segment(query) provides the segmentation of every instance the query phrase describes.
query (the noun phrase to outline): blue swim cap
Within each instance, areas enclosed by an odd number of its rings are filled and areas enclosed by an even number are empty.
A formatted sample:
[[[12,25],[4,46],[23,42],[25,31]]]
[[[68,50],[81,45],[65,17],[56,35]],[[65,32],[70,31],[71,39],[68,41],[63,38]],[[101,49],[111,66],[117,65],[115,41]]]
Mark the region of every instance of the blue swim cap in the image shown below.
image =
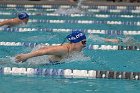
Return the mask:
[[[73,32],[66,37],[70,42],[75,43],[79,42],[85,39],[86,39],[86,37],[84,33],[80,31],[71,31]]]
[[[18,18],[21,20],[28,18],[29,18],[29,15],[25,12],[20,13],[18,14]]]

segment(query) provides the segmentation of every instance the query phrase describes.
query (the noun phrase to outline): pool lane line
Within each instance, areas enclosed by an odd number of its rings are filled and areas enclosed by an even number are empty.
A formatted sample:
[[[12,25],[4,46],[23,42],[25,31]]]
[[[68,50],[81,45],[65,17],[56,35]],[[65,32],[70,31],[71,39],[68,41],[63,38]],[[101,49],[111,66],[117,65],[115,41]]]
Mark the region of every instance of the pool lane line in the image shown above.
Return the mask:
[[[26,5],[16,4],[1,4],[0,7],[5,8],[32,8],[41,9],[45,8],[43,9],[52,8],[72,8],[78,6],[76,5],[70,5],[66,4],[60,5],[55,4],[55,5],[48,4],[42,5],[35,5],[29,4],[31,5],[27,4],[28,5],[24,4]],[[117,5],[109,5],[111,6],[105,5],[81,5],[81,8],[88,9],[103,9],[101,10],[105,9],[109,9],[107,10],[111,9],[115,9],[126,10],[130,10],[135,9],[136,10],[140,10],[140,6],[138,5],[123,6]]]
[[[33,13],[28,12],[29,15],[32,16],[38,16],[53,17],[73,17],[71,18],[78,17],[90,17],[95,18],[93,17],[98,18],[125,18],[129,19],[134,18],[140,18],[140,16],[138,15],[134,15],[130,14],[132,15],[122,14],[117,14],[119,15],[115,14],[89,14],[83,13],[79,14],[81,13],[75,14],[65,14],[51,13],[39,13],[33,12],[35,13],[31,12]],[[15,13],[7,12],[1,12],[0,15],[9,15],[9,16],[13,15],[17,15],[18,13],[13,12]]]
[[[0,67],[0,74],[7,75],[19,75],[26,76],[24,75],[29,76],[41,76],[50,77],[48,76],[56,77],[71,78],[82,78],[93,79],[97,78],[108,79],[120,79],[125,80],[123,79],[132,80],[140,80],[140,72],[135,72],[119,71],[113,71],[97,70],[86,70],[70,69],[54,69],[38,68],[28,68],[20,67],[22,68],[14,67]]]
[[[137,46],[133,45],[135,46],[130,45],[132,46],[118,45],[96,45],[90,44],[86,46],[86,49],[91,50],[109,50],[107,51],[112,50],[112,51],[121,50],[127,50],[136,51],[140,51],[140,46]],[[12,47],[32,47],[32,48],[37,46],[40,45],[53,46],[57,46],[62,44],[55,44],[43,43],[39,43],[25,42],[6,42],[2,41],[4,42],[0,42],[0,46],[4,46],[7,47],[5,46]]]
[[[29,27],[31,28],[27,27],[26,28],[24,27],[20,27],[18,28],[0,28],[0,31],[7,32],[34,32],[38,31],[45,32],[62,32],[66,33],[76,30],[82,31],[86,33],[95,34],[99,34],[114,35],[118,35],[116,36],[125,35],[140,35],[140,31],[132,30],[129,31],[125,30],[106,30],[92,29],[72,29],[64,28],[66,29],[62,28],[57,29],[59,28],[33,28]]]

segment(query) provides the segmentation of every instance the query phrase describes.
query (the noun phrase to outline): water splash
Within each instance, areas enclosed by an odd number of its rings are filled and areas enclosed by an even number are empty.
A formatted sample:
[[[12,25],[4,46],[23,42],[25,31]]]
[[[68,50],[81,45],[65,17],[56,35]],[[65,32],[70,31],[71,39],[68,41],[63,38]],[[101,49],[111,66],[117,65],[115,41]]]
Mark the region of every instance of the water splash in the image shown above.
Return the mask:
[[[30,65],[40,65],[49,64],[49,62],[48,55],[44,55],[42,56],[34,57],[27,60],[29,66]]]
[[[80,9],[83,1],[85,0],[79,0],[77,4],[77,8]]]
[[[104,38],[99,36],[100,35],[96,35],[90,34],[87,39],[92,42],[98,44],[105,43]]]
[[[35,65],[48,64],[49,62],[48,55],[44,55],[42,56],[34,57],[27,60],[27,63],[30,65]],[[38,45],[31,50],[34,51],[44,47],[46,47],[46,45],[45,45],[42,44]]]
[[[63,59],[62,62],[70,63],[71,62],[75,62],[80,61],[78,62],[83,62],[91,60],[91,58],[84,55],[83,52],[74,52],[70,54],[68,58]]]
[[[66,15],[71,14],[76,14],[81,13],[79,14],[84,13],[85,13],[82,8],[81,5],[84,0],[79,0],[76,7],[68,9],[64,9],[60,8],[55,11],[54,13],[59,14],[68,14]]]
[[[77,8],[65,9],[60,9],[62,8],[58,9],[53,13],[59,14],[63,14],[67,15],[72,14],[84,13],[84,12]]]
[[[122,38],[123,43],[127,45],[134,45],[135,41],[135,39],[133,37],[129,36],[125,37],[127,38]]]
[[[3,66],[18,66],[19,64],[22,65],[20,64],[25,65],[22,63],[16,63],[15,61],[15,57],[7,56],[3,58],[0,58],[0,65]]]

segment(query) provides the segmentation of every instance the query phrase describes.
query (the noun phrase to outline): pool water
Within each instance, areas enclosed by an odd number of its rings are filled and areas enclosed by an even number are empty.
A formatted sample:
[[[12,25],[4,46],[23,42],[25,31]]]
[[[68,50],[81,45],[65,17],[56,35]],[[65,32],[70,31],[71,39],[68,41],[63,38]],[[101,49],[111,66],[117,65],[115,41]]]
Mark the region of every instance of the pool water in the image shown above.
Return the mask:
[[[118,93],[122,93],[122,92],[126,93],[126,92],[130,93],[132,92],[139,93],[139,90],[138,92],[140,82],[139,81],[123,80],[99,79],[68,79],[64,78],[40,77],[31,77],[13,76],[1,76],[1,80],[0,78],[1,83],[0,88],[1,86],[1,92],[4,93],[9,93],[12,91],[16,92],[14,93],[19,93],[19,92],[23,93],[27,92],[28,93],[63,93],[67,92],[68,93],[74,93],[78,92],[83,93],[102,93],[104,92],[109,93],[113,92]]]
[[[119,93],[138,93],[140,86],[139,81],[132,80],[102,79],[98,79],[76,78],[70,78],[47,76],[48,77],[42,76],[27,76],[5,75],[1,75],[0,80],[1,84],[0,87],[1,93],[11,93],[11,91],[15,93],[23,92],[24,93],[40,93],[38,92],[45,93],[78,93],[76,92],[85,93],[112,93],[110,92]],[[12,59],[14,56],[20,53],[26,53],[32,51],[33,49],[32,47],[18,46],[0,46],[0,67],[25,67],[30,68],[28,67],[39,68],[52,68],[63,69],[96,70],[104,70],[111,71],[109,70],[118,71],[125,71],[140,72],[139,64],[140,66],[140,52],[133,50],[92,50],[86,49],[88,48],[83,49],[82,53],[80,54],[75,53],[73,57],[69,59],[64,60],[65,64],[51,65],[38,65],[36,64],[45,61],[45,57],[41,57],[36,60],[35,58],[28,60],[28,62],[19,64],[14,62]],[[14,32],[8,32],[4,30],[0,32],[0,42],[22,42],[43,43],[47,43],[51,44],[58,43],[62,43],[64,39],[70,32],[54,32],[48,31]],[[40,28],[60,29],[58,28],[65,29],[88,29],[111,30],[123,30],[136,31],[140,29],[140,27],[136,25],[120,25],[98,24],[89,24],[67,23],[58,23],[40,22],[36,23],[30,22],[25,26],[18,26],[13,28]],[[128,21],[133,22],[137,22],[140,18],[102,18],[82,16],[83,17],[57,16],[58,17],[52,16],[46,16],[34,15],[30,16],[30,20],[72,20],[85,20],[108,21],[122,21],[126,22]],[[96,42],[89,38],[87,41],[87,47],[91,44],[95,44],[116,45],[116,44],[101,42]],[[98,36],[103,37],[114,37],[112,38],[121,37],[125,37],[122,35],[105,35],[97,34]],[[31,10],[25,11],[29,13],[35,12],[36,14],[40,13],[49,13],[42,10],[35,11]],[[0,19],[7,19],[15,17],[15,15],[7,15],[3,16],[0,16]],[[10,9],[12,10],[1,10],[2,12],[15,13],[20,10]],[[138,42],[140,39],[139,35],[132,35]],[[100,12],[95,14],[106,14],[101,12]],[[113,15],[113,13],[105,13],[109,15]],[[88,38],[89,34],[85,32]],[[132,13],[131,15],[137,15]]]

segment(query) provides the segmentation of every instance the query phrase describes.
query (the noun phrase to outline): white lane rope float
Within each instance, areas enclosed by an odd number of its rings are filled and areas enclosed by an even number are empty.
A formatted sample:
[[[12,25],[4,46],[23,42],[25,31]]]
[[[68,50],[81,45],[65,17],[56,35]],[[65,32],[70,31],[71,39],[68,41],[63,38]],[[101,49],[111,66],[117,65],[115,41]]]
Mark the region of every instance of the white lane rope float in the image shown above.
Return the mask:
[[[106,71],[96,70],[98,71],[94,70],[86,70],[70,69],[54,69],[38,68],[28,68],[20,67],[22,68],[14,67],[0,67],[0,74],[9,75],[9,74],[12,75],[20,75],[35,76],[44,76],[46,77],[51,76],[58,77],[56,76],[67,78],[86,78],[90,79],[95,78],[113,79],[121,79],[136,80],[140,80],[140,72],[134,72],[118,71]]]
[[[93,45],[91,44],[87,46],[86,49],[93,50],[132,50],[139,51],[140,50],[140,46],[129,46],[115,45]],[[42,43],[38,43],[24,42],[0,42],[0,46],[8,46],[8,47],[12,46],[17,47],[17,46],[22,47],[34,47],[38,45],[42,45],[51,46],[49,45],[53,46],[62,45],[60,44],[56,44]]]

